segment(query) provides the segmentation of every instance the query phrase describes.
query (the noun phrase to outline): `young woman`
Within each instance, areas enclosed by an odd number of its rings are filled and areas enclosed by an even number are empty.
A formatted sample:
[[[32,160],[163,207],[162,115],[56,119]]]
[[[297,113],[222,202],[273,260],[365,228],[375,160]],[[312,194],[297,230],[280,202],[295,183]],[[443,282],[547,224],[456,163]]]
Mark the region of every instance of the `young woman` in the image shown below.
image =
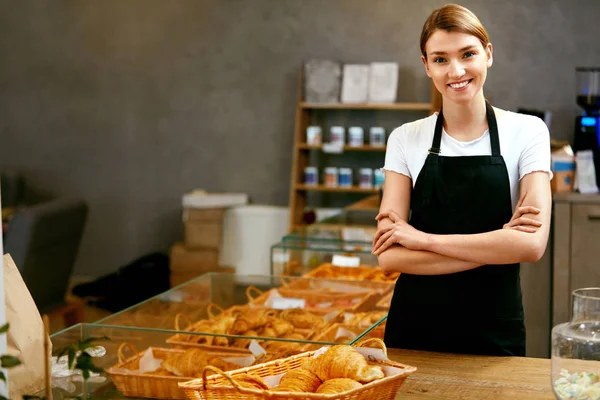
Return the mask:
[[[385,338],[388,347],[487,355],[525,355],[525,331],[519,273],[519,262],[536,262],[543,255],[548,237],[551,213],[549,132],[542,119],[494,108],[485,99],[483,89],[488,69],[493,65],[492,46],[486,31],[476,16],[464,7],[451,4],[434,11],[424,24],[420,42],[423,62],[426,72],[442,95],[442,110],[436,115],[406,124],[394,130],[389,139],[385,162],[385,183],[373,252],[384,270],[400,272],[388,316]]]

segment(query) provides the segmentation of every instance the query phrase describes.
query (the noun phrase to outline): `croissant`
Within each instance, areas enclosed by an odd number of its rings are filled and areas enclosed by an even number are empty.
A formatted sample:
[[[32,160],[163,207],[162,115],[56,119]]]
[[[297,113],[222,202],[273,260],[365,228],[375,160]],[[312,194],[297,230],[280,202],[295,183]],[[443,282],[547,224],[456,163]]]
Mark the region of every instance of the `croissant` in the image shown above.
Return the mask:
[[[317,329],[321,327],[325,322],[322,317],[314,314],[309,311],[303,309],[297,308],[291,308],[293,309],[288,309],[281,312],[280,317],[282,319],[290,322],[295,328],[304,329]]]
[[[162,368],[177,376],[188,377],[194,377],[199,373],[201,373],[203,368],[207,365],[208,360],[207,353],[199,349],[190,349],[182,353],[170,354],[161,364]]]
[[[237,369],[241,368],[240,367],[240,365],[229,362],[224,360],[220,357],[209,357],[207,365],[211,365],[220,369],[223,371],[229,371]],[[201,377],[201,375],[197,377]]]
[[[290,322],[280,319],[276,319],[272,321],[267,325],[275,332],[275,337],[280,337],[292,332],[293,332],[294,328],[294,327]]]
[[[273,389],[273,391],[298,392],[307,392],[314,393],[321,384],[321,380],[311,372],[303,368],[298,368],[288,372],[282,377],[278,386]]]
[[[352,379],[346,378],[335,378],[326,381],[317,388],[316,393],[325,394],[333,394],[340,393],[348,391],[362,387],[362,384]]]
[[[245,313],[237,315],[232,325],[230,333],[233,334],[240,334],[244,332],[258,328],[267,324],[276,316],[276,310],[258,308],[256,309],[248,309]]]
[[[308,369],[316,375],[323,381],[336,378],[348,378],[353,379],[362,383],[367,383],[385,377],[381,366],[369,365],[366,359],[352,347],[347,345],[335,345],[316,358],[309,358],[305,360],[304,368]]]
[[[233,346],[237,347],[246,348],[247,348],[253,339],[247,338],[238,338],[233,341]],[[252,330],[250,330],[243,333],[243,336],[257,337],[259,335],[256,331]]]

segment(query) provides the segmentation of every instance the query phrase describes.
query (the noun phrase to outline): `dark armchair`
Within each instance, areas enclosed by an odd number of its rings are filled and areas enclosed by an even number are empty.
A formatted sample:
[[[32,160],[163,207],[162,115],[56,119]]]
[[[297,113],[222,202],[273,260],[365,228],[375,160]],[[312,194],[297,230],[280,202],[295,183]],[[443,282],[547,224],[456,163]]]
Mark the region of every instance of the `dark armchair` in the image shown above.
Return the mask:
[[[88,208],[84,201],[77,199],[58,198],[54,200],[22,208],[15,212],[8,225],[5,237],[5,253],[9,253],[14,260],[41,314],[51,311],[65,302],[65,297],[79,248],[87,216]]]

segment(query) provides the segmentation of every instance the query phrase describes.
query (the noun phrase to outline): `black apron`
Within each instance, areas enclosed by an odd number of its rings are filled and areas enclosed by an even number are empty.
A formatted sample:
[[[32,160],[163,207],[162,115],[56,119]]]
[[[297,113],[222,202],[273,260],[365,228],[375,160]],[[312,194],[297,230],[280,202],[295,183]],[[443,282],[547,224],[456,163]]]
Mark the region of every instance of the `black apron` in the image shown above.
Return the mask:
[[[525,333],[519,264],[506,265],[487,265],[464,272],[434,276],[401,274],[396,284],[387,322],[384,341],[388,347],[468,354],[525,356]],[[496,118],[491,104],[485,103],[492,151],[492,156],[444,157],[439,155],[443,124],[443,113],[438,114],[432,146],[411,194],[411,212],[409,223],[418,230],[434,234],[475,234],[499,229],[512,218],[512,211],[509,176],[501,153]]]

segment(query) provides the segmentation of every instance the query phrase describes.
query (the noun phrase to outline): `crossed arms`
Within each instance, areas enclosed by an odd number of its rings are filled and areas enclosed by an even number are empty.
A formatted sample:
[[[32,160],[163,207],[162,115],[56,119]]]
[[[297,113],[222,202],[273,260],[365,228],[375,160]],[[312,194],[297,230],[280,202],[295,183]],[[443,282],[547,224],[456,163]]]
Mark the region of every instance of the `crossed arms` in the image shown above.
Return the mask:
[[[411,178],[391,171],[385,171],[385,188],[378,218],[378,230],[374,240],[373,253],[378,256],[379,264],[385,271],[394,271],[422,275],[440,275],[468,270],[487,264],[507,264],[539,261],[545,250],[549,232],[551,208],[551,194],[547,172],[533,172],[526,175],[520,181],[521,198],[512,219],[506,223],[502,229],[478,234],[462,235],[434,235],[418,230],[407,224],[412,186]]]

